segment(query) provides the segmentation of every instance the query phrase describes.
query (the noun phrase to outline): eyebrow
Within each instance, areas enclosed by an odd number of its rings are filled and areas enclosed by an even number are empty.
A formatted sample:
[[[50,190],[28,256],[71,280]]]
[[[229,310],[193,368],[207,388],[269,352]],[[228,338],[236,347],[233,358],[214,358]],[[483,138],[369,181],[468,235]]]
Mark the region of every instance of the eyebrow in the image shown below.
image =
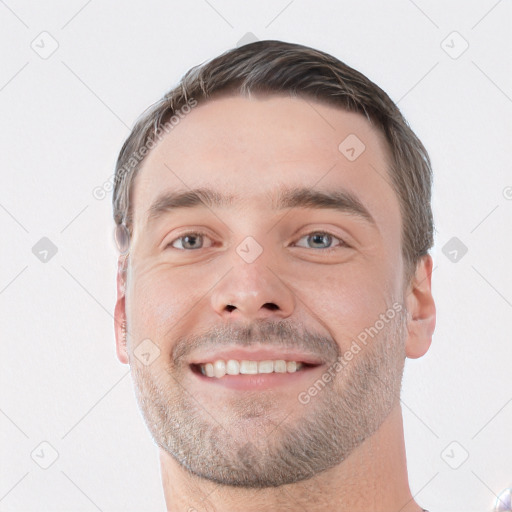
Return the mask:
[[[376,227],[375,220],[359,198],[351,192],[344,190],[323,191],[304,187],[280,187],[277,192],[271,192],[266,196],[270,197],[273,211],[294,208],[331,209],[356,216]],[[202,207],[219,208],[232,206],[237,196],[224,194],[209,188],[204,187],[181,191],[164,192],[152,203],[147,213],[147,225],[166,214],[178,209]]]

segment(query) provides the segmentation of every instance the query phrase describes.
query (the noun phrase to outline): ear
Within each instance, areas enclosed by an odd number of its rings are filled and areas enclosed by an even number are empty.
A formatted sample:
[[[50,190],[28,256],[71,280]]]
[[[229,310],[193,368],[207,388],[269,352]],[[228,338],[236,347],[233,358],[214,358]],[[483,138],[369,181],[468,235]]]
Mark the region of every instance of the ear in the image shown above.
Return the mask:
[[[431,344],[436,322],[436,312],[434,300],[431,291],[431,278],[433,263],[431,255],[426,255],[421,258],[418,263],[416,269],[415,274],[411,280],[406,295],[406,304],[409,315],[408,320],[408,336],[406,342],[406,356],[410,358],[418,358],[424,355],[428,350]]]
[[[125,301],[126,285],[127,269],[128,255],[121,255],[118,260],[117,283],[117,299],[115,307],[114,315],[116,346],[117,357],[121,363],[128,364],[129,360],[126,345],[127,337],[126,316]]]

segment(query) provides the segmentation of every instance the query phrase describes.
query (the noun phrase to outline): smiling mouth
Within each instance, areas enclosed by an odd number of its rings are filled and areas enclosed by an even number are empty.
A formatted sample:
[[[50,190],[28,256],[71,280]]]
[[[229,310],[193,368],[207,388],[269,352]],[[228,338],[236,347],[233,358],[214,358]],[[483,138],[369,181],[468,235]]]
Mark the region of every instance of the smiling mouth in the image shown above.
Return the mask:
[[[238,360],[230,359],[226,361],[221,359],[211,362],[199,363],[191,364],[190,367],[195,373],[199,373],[207,377],[221,379],[226,376],[269,374],[275,373],[281,374],[302,372],[309,368],[315,367],[320,365],[299,361],[285,360],[281,359],[277,360],[265,360],[261,361],[249,360]]]

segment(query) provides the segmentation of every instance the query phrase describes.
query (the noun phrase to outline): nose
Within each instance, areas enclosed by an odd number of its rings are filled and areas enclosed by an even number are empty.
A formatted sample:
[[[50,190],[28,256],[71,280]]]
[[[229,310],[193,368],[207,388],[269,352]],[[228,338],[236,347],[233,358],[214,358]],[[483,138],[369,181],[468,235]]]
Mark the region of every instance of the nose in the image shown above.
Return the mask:
[[[296,304],[296,298],[292,289],[280,278],[278,269],[268,267],[268,260],[262,256],[252,263],[248,263],[242,260],[235,255],[233,268],[227,274],[217,285],[212,292],[211,299],[212,306],[216,313],[224,320],[233,320],[249,322],[262,319],[273,319],[277,320],[286,318],[292,315]]]

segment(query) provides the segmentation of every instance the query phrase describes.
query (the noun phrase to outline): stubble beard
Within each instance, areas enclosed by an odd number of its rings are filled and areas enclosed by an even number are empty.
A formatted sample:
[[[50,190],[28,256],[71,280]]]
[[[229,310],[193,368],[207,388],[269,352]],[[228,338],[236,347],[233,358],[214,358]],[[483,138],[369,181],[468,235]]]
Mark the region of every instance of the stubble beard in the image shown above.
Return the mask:
[[[295,394],[289,397],[288,416],[278,420],[266,412],[280,407],[273,402],[276,395],[283,401],[282,395],[258,392],[231,402],[229,418],[219,416],[215,404],[206,406],[188,392],[183,383],[188,367],[170,365],[156,375],[152,368],[131,364],[137,400],[147,426],[156,444],[175,459],[180,465],[195,475],[222,485],[249,488],[266,488],[296,483],[310,478],[343,462],[360,444],[377,431],[394,406],[399,397],[405,359],[406,311],[402,310],[373,338],[345,365],[341,371],[306,404],[302,404]]]

